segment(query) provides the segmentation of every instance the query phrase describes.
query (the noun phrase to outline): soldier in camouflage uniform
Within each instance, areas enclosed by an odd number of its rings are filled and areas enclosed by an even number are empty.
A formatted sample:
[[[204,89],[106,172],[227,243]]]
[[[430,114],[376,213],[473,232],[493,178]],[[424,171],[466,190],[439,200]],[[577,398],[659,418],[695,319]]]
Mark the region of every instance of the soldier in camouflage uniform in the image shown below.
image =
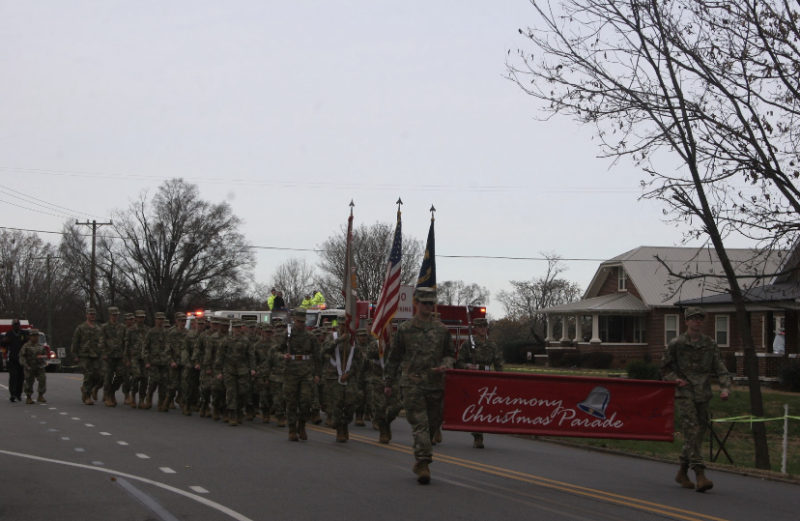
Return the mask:
[[[272,407],[272,402],[270,390],[269,352],[272,346],[273,327],[268,324],[260,324],[258,327],[260,337],[254,345],[256,375],[254,379],[255,385],[255,392],[258,398],[257,403],[259,404],[263,423],[269,423]]]
[[[701,452],[702,443],[709,421],[709,402],[712,396],[711,379],[714,375],[718,378],[721,388],[720,398],[727,401],[730,390],[731,378],[722,360],[718,346],[712,339],[702,333],[705,314],[700,307],[688,307],[685,312],[687,331],[670,341],[664,352],[662,371],[665,379],[677,382],[675,404],[681,419],[681,429],[684,439],[683,449],[680,458],[680,468],[674,480],[685,488],[695,488],[699,493],[713,488],[713,483],[705,477],[704,468]],[[697,482],[696,487],[687,474],[689,467],[695,471]]]
[[[164,312],[156,312],[155,317],[155,326],[146,333],[142,348],[142,356],[149,381],[144,409],[151,408],[154,394],[158,391],[158,402],[157,411],[162,412],[169,412],[168,401],[169,368],[177,365],[173,357],[167,341],[167,333],[164,325],[166,318]]]
[[[94,404],[91,394],[98,386],[102,386],[102,372],[99,345],[100,330],[95,321],[97,311],[93,308],[88,308],[86,314],[86,321],[79,325],[74,332],[71,345],[71,351],[78,359],[84,374],[81,389],[83,404],[90,405]]]
[[[131,368],[130,357],[128,353],[127,342],[129,331],[135,326],[135,315],[132,313],[125,313],[125,332],[123,338],[123,366],[122,391],[125,398],[124,404],[130,406],[132,401],[131,392]]]
[[[392,384],[399,379],[407,421],[411,424],[414,441],[414,453],[416,461],[413,470],[420,484],[429,484],[431,476],[429,466],[432,459],[432,434],[441,427],[443,404],[444,371],[453,367],[455,360],[455,350],[449,331],[441,322],[434,320],[432,315],[436,301],[436,289],[423,287],[415,290],[414,297],[416,311],[413,319],[402,324],[394,336],[384,379],[384,391],[387,396],[392,396]]]
[[[100,328],[99,348],[104,369],[103,402],[107,407],[113,407],[117,405],[115,397],[116,390],[120,387],[127,372],[123,359],[126,328],[119,320],[120,311],[116,306],[108,307],[109,321]]]
[[[306,309],[298,308],[292,312],[293,326],[291,333],[284,341],[284,347],[286,363],[284,375],[284,395],[286,406],[290,441],[307,440],[307,435],[305,426],[310,417],[313,398],[313,386],[319,383],[320,379],[319,345],[315,337],[305,329]]]
[[[477,318],[473,321],[471,337],[461,344],[458,353],[458,358],[455,368],[484,371],[503,371],[502,351],[488,337],[488,323],[486,318]],[[483,433],[472,433],[473,439],[473,448],[484,449]]]
[[[327,353],[334,345],[336,341],[331,333],[330,335],[324,335],[320,350],[321,377],[319,386],[322,400],[322,408],[326,414],[325,425],[332,428],[335,426],[333,411],[333,389],[339,376],[336,369],[335,362]]]
[[[167,387],[168,391],[167,408],[175,408],[175,399],[182,403],[183,397],[178,395],[181,385],[181,381],[183,370],[183,356],[187,349],[186,345],[188,332],[186,329],[186,315],[182,312],[176,312],[174,316],[174,325],[166,330],[166,338],[171,360],[174,360],[174,365],[170,364],[168,371],[168,382]]]
[[[205,338],[203,344],[200,374],[201,380],[201,417],[210,416],[217,422],[220,418],[220,413],[224,405],[224,383],[217,380],[213,371],[213,367],[219,345],[227,332],[227,321],[219,318],[210,318],[211,331]]]
[[[191,324],[191,328],[188,332],[184,348],[181,352],[181,362],[182,368],[181,381],[182,411],[184,415],[190,416],[192,411],[197,409],[199,397],[199,375],[200,365],[196,354],[201,347],[205,329],[205,319],[202,317],[195,317]]]
[[[384,373],[385,355],[382,360],[378,341],[371,337],[366,328],[357,329],[357,344],[364,354],[364,372],[365,390],[374,425],[380,430],[379,443],[389,443],[391,439],[391,423],[398,415],[402,407],[400,400],[401,395],[399,387],[396,382],[392,389],[391,397],[384,394],[384,382],[383,377]]]
[[[24,370],[24,391],[26,395],[26,404],[33,404],[32,395],[33,393],[34,381],[38,382],[37,389],[38,393],[37,402],[42,403],[46,403],[44,396],[46,392],[46,352],[43,345],[39,344],[39,331],[36,329],[31,329],[28,334],[28,340],[21,348],[19,354],[19,361]]]
[[[354,412],[360,397],[363,363],[363,353],[351,340],[346,324],[342,322],[339,326],[338,337],[334,342],[328,343],[324,349],[323,360],[329,360],[334,368],[336,378],[326,384],[325,393],[328,400],[328,413],[332,415],[333,422],[337,431],[336,442],[346,442],[349,438],[349,423],[353,420]]]
[[[214,366],[218,381],[224,379],[226,394],[226,399],[228,422],[230,426],[235,426],[241,423],[243,419],[243,409],[247,402],[247,398],[250,391],[250,378],[255,375],[255,357],[253,347],[247,336],[246,329],[241,321],[235,320],[233,324],[233,335],[223,341],[218,351]]]
[[[130,365],[131,391],[131,407],[137,407],[136,397],[138,393],[138,408],[144,410],[145,406],[148,380],[142,356],[142,349],[145,337],[150,328],[145,324],[146,314],[145,310],[136,310],[134,314],[136,324],[126,333],[125,348],[125,356],[129,361]]]
[[[283,393],[284,374],[287,361],[285,357],[286,336],[287,326],[281,322],[273,326],[275,330],[273,337],[272,344],[268,352],[267,367],[267,371],[269,376],[270,392],[272,403],[272,411],[276,418],[278,427],[285,427],[287,423],[286,418],[286,405]]]

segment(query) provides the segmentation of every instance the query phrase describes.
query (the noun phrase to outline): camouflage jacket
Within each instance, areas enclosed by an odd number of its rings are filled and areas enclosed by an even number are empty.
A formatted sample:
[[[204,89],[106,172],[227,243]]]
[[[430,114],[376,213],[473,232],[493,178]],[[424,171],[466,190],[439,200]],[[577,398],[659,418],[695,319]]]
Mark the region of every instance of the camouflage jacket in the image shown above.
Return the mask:
[[[71,351],[74,355],[80,358],[98,358],[100,355],[99,343],[100,333],[100,329],[96,324],[91,326],[88,322],[84,322],[75,329],[72,340]]]
[[[167,349],[169,353],[170,362],[174,361],[177,365],[183,365],[183,357],[187,355],[186,350],[188,349],[187,344],[187,330],[174,325],[166,330],[166,339]],[[187,362],[189,357],[187,356]]]
[[[399,376],[400,386],[418,386],[426,390],[442,390],[444,383],[444,373],[434,372],[434,368],[441,366],[452,368],[455,361],[455,348],[449,331],[441,322],[434,320],[425,321],[415,317],[415,318],[402,324],[394,336],[385,370],[384,383],[390,387]]]
[[[162,328],[152,327],[145,336],[142,347],[142,358],[145,364],[150,364],[150,366],[165,366],[174,361],[171,354],[167,340],[167,331]]]
[[[267,369],[270,381],[277,382],[283,382],[283,376],[285,371],[286,361],[284,356],[286,351],[283,351],[283,343],[279,341],[274,341],[267,354]]]
[[[43,368],[46,366],[46,362],[44,358],[46,352],[43,346],[38,343],[38,341],[29,340],[22,347],[19,353],[19,361],[25,371],[34,372]]]
[[[491,340],[478,338],[473,336],[474,344],[469,339],[462,343],[458,352],[458,359],[455,366],[460,369],[468,369],[488,371],[492,370],[497,371],[503,371],[503,359],[501,350]]]
[[[349,375],[346,381],[349,384],[356,385],[360,387],[363,380],[364,355],[362,349],[356,345],[351,346],[346,338],[340,337],[341,338],[327,344],[323,351],[323,356],[327,363],[332,369],[333,381],[339,381],[339,374],[336,365],[336,353],[338,347],[340,359],[339,361],[342,372]],[[352,349],[353,351],[352,360],[348,371],[347,364]]]
[[[291,336],[286,337],[283,342],[282,350],[293,357],[286,362],[284,375],[290,375],[303,377],[308,376],[321,376],[319,344],[316,338],[304,329],[293,330]]]
[[[711,384],[711,378],[716,376],[722,388],[729,391],[731,383],[730,375],[722,360],[718,346],[710,337],[703,335],[696,341],[692,342],[685,333],[673,339],[665,349],[662,365],[662,373],[666,380],[676,380],[680,378],[687,381],[687,385],[682,387],[676,387],[676,398],[687,398],[699,402],[709,401],[712,397]]]
[[[213,369],[216,374],[235,375],[247,375],[250,371],[255,369],[255,357],[253,345],[248,337],[244,335],[235,335],[229,337],[221,342],[218,348]]]
[[[126,331],[125,337],[124,354],[125,358],[133,362],[137,362],[142,360],[142,350],[144,339],[148,331],[148,327],[142,323],[141,325],[135,325]]]
[[[124,354],[125,337],[127,332],[125,325],[119,322],[115,323],[108,322],[100,326],[99,349],[102,356],[110,358],[121,358]]]
[[[269,363],[268,356],[272,343],[270,340],[260,339],[254,343],[255,366],[258,376],[263,377],[267,377],[269,374]]]
[[[364,376],[366,380],[371,382],[383,379],[383,368],[380,361],[379,344],[375,339],[371,339],[365,344],[357,344],[364,354]]]

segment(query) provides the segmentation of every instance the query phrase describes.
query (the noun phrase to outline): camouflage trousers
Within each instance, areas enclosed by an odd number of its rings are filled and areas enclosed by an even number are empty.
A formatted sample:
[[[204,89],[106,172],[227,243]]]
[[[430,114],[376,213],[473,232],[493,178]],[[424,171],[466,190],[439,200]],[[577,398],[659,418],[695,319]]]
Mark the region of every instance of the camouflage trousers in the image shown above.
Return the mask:
[[[333,387],[337,385],[338,374],[333,376],[326,376],[321,379],[320,387],[322,388],[322,409],[328,416],[333,417]]]
[[[286,416],[290,426],[296,424],[296,421],[307,422],[311,415],[311,410],[314,393],[313,388],[315,385],[312,376],[287,374],[284,377],[283,393],[286,405]]]
[[[141,359],[135,358],[131,360],[131,365],[129,369],[130,379],[130,391],[133,396],[139,394],[141,398],[147,393],[147,374],[144,367],[144,363]]]
[[[169,378],[169,367],[165,365],[153,365],[148,370],[149,381],[147,389],[147,393],[152,396],[157,390],[158,392],[159,401],[167,397]]]
[[[270,381],[268,377],[263,376],[254,377],[254,389],[253,394],[257,396],[257,401],[254,406],[257,404],[265,416],[270,414],[272,409],[272,402]]]
[[[104,371],[104,381],[103,388],[104,392],[110,394],[116,392],[127,378],[128,372],[122,358],[116,357],[112,357],[103,360]]]
[[[272,408],[272,413],[279,419],[285,418],[286,412],[286,405],[283,393],[283,381],[279,380],[271,379],[269,383],[270,387],[270,391]]]
[[[227,409],[239,412],[246,406],[251,387],[251,379],[249,374],[243,374],[231,373],[225,372],[224,377],[226,404]]]
[[[81,388],[82,393],[89,394],[96,388],[102,387],[103,383],[103,379],[102,362],[99,358],[84,357],[80,359],[80,363],[83,370],[83,382]]]
[[[402,386],[403,404],[406,411],[406,418],[411,426],[414,444],[413,448],[415,457],[418,461],[423,460],[432,461],[432,446],[431,439],[434,432],[439,429],[442,423],[443,405],[443,390],[429,390],[423,389],[418,386]]]
[[[200,374],[198,370],[191,366],[184,366],[182,370],[181,381],[181,395],[187,402],[190,407],[196,406],[198,404],[200,393]]]
[[[335,381],[326,383],[325,395],[329,396],[328,404],[330,408],[328,413],[332,415],[333,422],[335,426],[346,426],[351,422],[357,405],[362,394],[355,382],[345,385],[343,385]]]
[[[399,386],[393,386],[391,397],[386,397],[384,393],[384,384],[382,379],[368,379],[366,387],[366,398],[367,406],[372,416],[373,421],[378,422],[385,421],[388,425],[397,417],[402,407],[402,398]]]
[[[175,367],[168,366],[168,377],[167,388],[170,394],[173,395],[179,391],[181,387],[182,371],[183,367],[179,365]]]
[[[38,382],[37,388],[39,395],[44,395],[46,391],[46,372],[44,368],[30,368],[25,370],[24,375],[24,392],[27,396],[31,396],[33,393],[34,381]]]
[[[675,399],[675,406],[680,416],[680,424],[683,437],[683,446],[680,458],[681,463],[687,464],[693,469],[705,469],[702,458],[702,444],[708,427],[709,415],[709,402],[696,402],[692,400],[679,397]]]

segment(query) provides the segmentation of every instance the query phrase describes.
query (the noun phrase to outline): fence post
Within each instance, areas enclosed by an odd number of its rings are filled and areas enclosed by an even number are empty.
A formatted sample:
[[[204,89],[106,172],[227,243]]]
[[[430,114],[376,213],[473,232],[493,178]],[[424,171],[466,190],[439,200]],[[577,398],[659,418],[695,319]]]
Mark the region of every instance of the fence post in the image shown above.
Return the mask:
[[[784,427],[782,449],[782,460],[781,471],[783,474],[787,474],[787,464],[788,442],[788,434],[789,408],[788,404],[784,404]]]

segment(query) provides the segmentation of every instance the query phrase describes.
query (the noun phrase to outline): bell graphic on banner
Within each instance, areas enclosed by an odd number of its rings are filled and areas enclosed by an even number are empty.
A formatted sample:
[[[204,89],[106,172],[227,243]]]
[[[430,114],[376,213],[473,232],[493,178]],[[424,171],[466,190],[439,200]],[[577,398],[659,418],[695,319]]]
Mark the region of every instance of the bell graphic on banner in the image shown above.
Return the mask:
[[[610,394],[609,390],[602,386],[598,386],[592,389],[592,390],[584,401],[578,404],[578,408],[584,412],[600,419],[606,419],[605,412],[610,400]]]

